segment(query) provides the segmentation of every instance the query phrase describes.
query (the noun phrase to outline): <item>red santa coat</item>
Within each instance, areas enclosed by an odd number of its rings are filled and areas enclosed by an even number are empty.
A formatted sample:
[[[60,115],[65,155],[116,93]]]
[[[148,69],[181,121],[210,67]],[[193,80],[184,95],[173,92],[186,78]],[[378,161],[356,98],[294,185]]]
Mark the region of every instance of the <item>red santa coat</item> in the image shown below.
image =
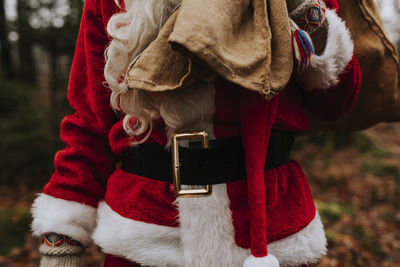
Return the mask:
[[[105,31],[108,20],[119,9],[112,0],[86,0],[72,68],[68,94],[70,104],[74,109],[74,113],[65,117],[61,124],[61,138],[66,144],[65,148],[57,153],[54,160],[55,172],[33,206],[33,229],[36,236],[50,231],[67,235],[88,246],[93,240],[107,253],[120,256],[144,265],[163,266],[241,266],[250,253],[250,228],[247,185],[246,180],[213,186],[213,195],[207,198],[175,199],[171,184],[128,173],[116,167],[121,153],[129,147],[131,141],[122,129],[122,116],[111,110],[109,102],[110,92],[104,85],[104,50],[110,40]],[[281,266],[315,262],[325,253],[326,239],[304,173],[296,160],[265,172],[266,207],[268,251],[277,257]],[[340,116],[353,105],[360,85],[360,71],[357,61],[354,56],[340,78],[339,85],[326,92],[302,93],[293,80],[282,93],[272,101],[275,105],[270,111],[277,114],[272,122],[274,129],[303,131],[308,129],[308,121],[304,110],[307,109],[322,118],[330,120]],[[216,100],[216,111],[213,128],[216,138],[242,135],[243,131],[238,110],[243,89],[218,78],[215,82]],[[155,125],[148,142],[156,142],[163,145],[167,143],[163,122]],[[336,0],[327,1],[328,6],[338,8]]]

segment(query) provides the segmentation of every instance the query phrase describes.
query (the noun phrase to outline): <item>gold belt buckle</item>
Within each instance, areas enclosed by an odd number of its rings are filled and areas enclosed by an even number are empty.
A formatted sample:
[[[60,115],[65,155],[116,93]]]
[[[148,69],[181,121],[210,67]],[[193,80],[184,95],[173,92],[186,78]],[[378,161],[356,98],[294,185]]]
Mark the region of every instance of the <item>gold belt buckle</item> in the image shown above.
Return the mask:
[[[179,141],[184,140],[191,140],[200,139],[202,142],[202,147],[207,149],[209,145],[208,138],[208,134],[205,130],[200,132],[180,133],[172,135],[172,145],[171,143],[172,148],[171,150],[172,164],[173,180],[174,190],[176,197],[196,197],[207,196],[212,193],[212,185],[206,185],[202,188],[182,189],[180,178],[180,170],[179,147]]]

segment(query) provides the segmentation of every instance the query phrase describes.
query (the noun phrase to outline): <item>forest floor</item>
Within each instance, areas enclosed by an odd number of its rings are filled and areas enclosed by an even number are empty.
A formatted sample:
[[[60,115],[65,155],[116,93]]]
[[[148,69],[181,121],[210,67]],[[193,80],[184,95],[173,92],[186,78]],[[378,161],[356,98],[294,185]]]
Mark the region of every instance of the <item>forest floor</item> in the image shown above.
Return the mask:
[[[297,139],[293,153],[293,158],[299,161],[304,168],[324,224],[328,241],[328,253],[317,266],[322,267],[339,267],[374,266],[391,267],[400,266],[400,122],[391,124],[381,124],[363,132],[348,134],[323,133],[315,135],[301,137]],[[16,187],[0,186],[0,267],[23,267],[38,266],[40,256],[37,250],[39,241],[32,238],[29,232],[29,226],[31,219],[29,211],[32,201],[40,190],[32,190],[23,185]],[[86,251],[85,266],[102,266],[103,254],[95,246]]]

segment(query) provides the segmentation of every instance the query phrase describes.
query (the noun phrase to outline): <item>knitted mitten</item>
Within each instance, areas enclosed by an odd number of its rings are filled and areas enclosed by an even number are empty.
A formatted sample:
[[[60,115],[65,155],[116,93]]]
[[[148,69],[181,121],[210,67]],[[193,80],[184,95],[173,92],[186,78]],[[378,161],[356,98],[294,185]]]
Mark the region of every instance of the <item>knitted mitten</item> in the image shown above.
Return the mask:
[[[323,25],[327,26],[325,20],[326,6],[324,0],[286,0],[290,23],[292,31],[292,43],[295,57],[298,63],[298,69],[301,71],[305,69],[311,62],[314,54],[321,51],[320,47],[324,47],[325,40],[320,38],[322,36],[326,37],[326,27],[320,27]],[[317,38],[309,36],[316,32]],[[314,41],[317,41],[317,47],[314,47]]]
[[[311,34],[316,30],[323,24],[325,20],[325,16],[326,6],[324,0],[286,0],[289,14],[289,17],[297,24],[299,28],[306,31]]]
[[[286,0],[288,10],[290,19],[289,19],[292,30],[292,42],[294,54],[297,64],[297,69],[298,77],[302,82],[302,86],[305,91],[329,89],[338,84],[339,80],[339,76],[345,69],[352,58],[354,50],[354,45],[349,31],[345,24],[336,13],[335,10],[331,10],[327,9],[324,0]]]
[[[42,244],[39,249],[40,253],[42,254],[42,258],[40,263],[40,267],[78,267],[83,266],[82,254],[84,249],[78,242],[71,239],[65,236],[52,233],[46,233],[43,238]]]

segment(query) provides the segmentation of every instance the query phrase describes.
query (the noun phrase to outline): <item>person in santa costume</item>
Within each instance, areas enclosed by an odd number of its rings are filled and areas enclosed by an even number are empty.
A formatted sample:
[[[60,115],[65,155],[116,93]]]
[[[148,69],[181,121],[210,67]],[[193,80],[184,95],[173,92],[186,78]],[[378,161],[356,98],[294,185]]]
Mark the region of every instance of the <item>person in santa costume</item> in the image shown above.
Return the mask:
[[[218,72],[211,75],[204,75],[189,86],[161,92],[154,92],[128,87],[129,68],[158,36],[159,31],[180,5],[180,0],[86,0],[69,82],[68,99],[75,112],[65,117],[61,124],[61,138],[67,145],[54,156],[55,172],[33,204],[33,234],[43,239],[40,249],[42,256],[41,266],[81,266],[83,249],[94,243],[106,253],[104,266],[155,266],[218,267],[233,266],[256,267],[298,266],[317,262],[326,252],[326,240],[322,224],[312,198],[309,186],[302,169],[296,161],[290,159],[290,152],[296,132],[307,131],[309,124],[306,111],[326,120],[337,119],[354,105],[360,84],[360,68],[353,52],[353,43],[344,23],[337,15],[339,6],[336,0],[288,0],[285,5],[291,21],[286,23],[292,32],[292,44],[297,67],[283,90],[269,98],[232,82]]]

